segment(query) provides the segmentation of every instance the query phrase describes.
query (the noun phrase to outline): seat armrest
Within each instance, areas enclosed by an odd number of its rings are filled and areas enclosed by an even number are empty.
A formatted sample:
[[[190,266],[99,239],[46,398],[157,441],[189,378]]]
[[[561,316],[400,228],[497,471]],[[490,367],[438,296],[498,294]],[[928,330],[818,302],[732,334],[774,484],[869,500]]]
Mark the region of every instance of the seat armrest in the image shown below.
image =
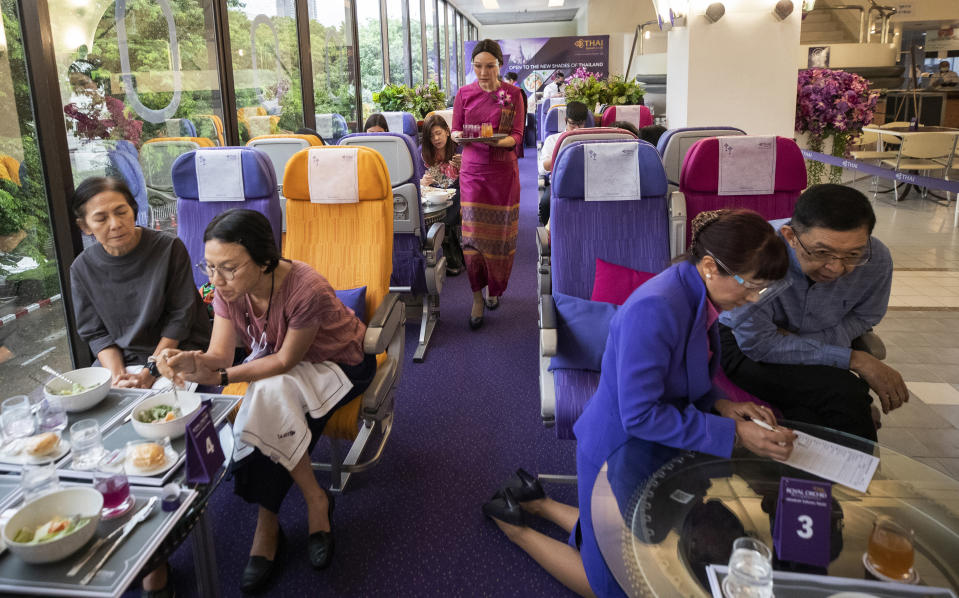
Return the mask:
[[[550,257],[550,240],[549,231],[544,227],[536,227],[536,240],[538,255],[541,257]]]
[[[670,194],[669,201],[669,212],[668,216],[669,228],[670,257],[675,258],[685,253],[686,227],[687,216],[685,196],[681,191],[675,191]]]
[[[431,266],[435,265],[437,256],[441,247],[445,234],[445,224],[441,222],[437,222],[432,224],[428,230],[424,248],[426,255],[427,265]]]
[[[541,348],[541,355],[544,357],[551,357],[556,355],[557,347],[557,319],[554,300],[550,294],[540,294],[539,311],[540,342]]]
[[[405,314],[405,306],[400,302],[398,293],[389,293],[384,299],[374,314],[368,325],[364,340],[364,353],[377,355],[384,351],[397,328],[402,324]]]
[[[851,345],[853,350],[860,350],[868,353],[879,360],[884,360],[886,356],[886,349],[884,344],[880,337],[872,330],[868,330],[859,337],[853,340]]]

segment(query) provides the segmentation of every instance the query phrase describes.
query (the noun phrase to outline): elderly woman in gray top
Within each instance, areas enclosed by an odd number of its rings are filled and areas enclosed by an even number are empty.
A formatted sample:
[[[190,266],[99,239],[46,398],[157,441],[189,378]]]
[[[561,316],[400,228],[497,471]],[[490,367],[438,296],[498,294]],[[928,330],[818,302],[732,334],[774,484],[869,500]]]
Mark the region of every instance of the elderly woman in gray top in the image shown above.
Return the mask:
[[[145,367],[137,373],[128,373],[127,366],[146,365],[148,358],[166,348],[201,349],[207,346],[211,331],[211,321],[193,280],[188,253],[182,241],[166,233],[136,226],[137,203],[123,181],[108,177],[87,178],[77,188],[72,199],[72,207],[78,227],[86,234],[93,235],[98,243],[85,249],[71,265],[71,283],[78,333],[89,345],[100,364],[113,372],[113,386],[150,388],[158,375],[155,367]]]

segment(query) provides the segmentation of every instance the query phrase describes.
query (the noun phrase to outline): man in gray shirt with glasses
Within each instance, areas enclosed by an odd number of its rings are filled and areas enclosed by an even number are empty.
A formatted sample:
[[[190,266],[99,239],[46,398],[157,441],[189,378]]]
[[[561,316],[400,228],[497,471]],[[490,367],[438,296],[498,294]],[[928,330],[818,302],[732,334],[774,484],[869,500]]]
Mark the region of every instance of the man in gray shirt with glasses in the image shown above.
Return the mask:
[[[899,407],[910,396],[900,374],[865,350],[860,337],[880,322],[886,311],[891,288],[893,264],[887,247],[871,235],[876,219],[868,199],[859,191],[842,185],[826,184],[811,186],[799,198],[791,221],[775,224],[789,251],[791,264],[784,282],[757,302],[720,315],[722,347],[721,362],[727,377],[744,390],[780,409],[788,419],[821,425],[876,441],[876,424],[872,415],[870,389],[879,397],[883,413]]]

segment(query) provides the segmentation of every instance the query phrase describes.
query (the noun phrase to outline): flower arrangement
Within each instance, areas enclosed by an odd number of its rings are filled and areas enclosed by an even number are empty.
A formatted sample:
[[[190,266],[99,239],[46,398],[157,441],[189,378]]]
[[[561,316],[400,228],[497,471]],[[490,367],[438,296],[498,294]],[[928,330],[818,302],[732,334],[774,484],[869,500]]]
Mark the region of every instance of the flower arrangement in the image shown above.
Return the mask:
[[[507,107],[512,105],[512,101],[510,95],[502,85],[496,92],[496,103],[502,107]]]
[[[431,81],[427,84],[418,85],[414,88],[399,84],[386,84],[381,91],[372,93],[373,102],[383,111],[403,111],[412,113],[418,118],[423,119],[429,112],[445,108],[446,99],[445,93],[441,90],[435,81]]]
[[[796,133],[808,133],[810,147],[813,151],[822,152],[827,139],[832,139],[832,156],[844,156],[850,140],[861,133],[862,128],[871,122],[879,93],[871,91],[869,82],[858,74],[819,68],[800,71],[797,86],[797,101],[795,123]],[[806,161],[810,185],[820,183],[826,167],[823,163],[816,161]],[[837,183],[841,181],[842,168],[832,166],[828,181]]]
[[[122,101],[111,96],[102,94],[98,92],[89,92],[91,102],[84,106],[72,103],[64,107],[65,114],[73,119],[66,122],[67,130],[73,130],[79,137],[87,139],[105,139],[128,140],[139,146],[143,123],[135,118]]]
[[[597,105],[630,105],[643,104],[644,88],[641,84],[635,81],[628,81],[620,76],[611,76],[604,80],[596,73],[591,73],[580,67],[571,76],[565,90],[565,97],[567,102],[578,100],[594,110]]]

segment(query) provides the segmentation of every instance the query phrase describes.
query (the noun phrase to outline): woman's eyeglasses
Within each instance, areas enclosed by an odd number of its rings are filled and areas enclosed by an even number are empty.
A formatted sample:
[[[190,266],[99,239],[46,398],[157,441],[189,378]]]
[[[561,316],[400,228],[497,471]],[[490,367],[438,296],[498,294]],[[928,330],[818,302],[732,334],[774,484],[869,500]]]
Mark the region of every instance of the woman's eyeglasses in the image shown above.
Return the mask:
[[[204,261],[195,265],[199,270],[212,280],[218,272],[225,281],[231,281],[236,277],[236,272],[246,265],[248,262],[235,267],[217,266],[212,266]]]
[[[759,294],[763,294],[771,285],[768,283],[758,283],[746,280],[741,276],[735,273],[730,269],[718,258],[710,251],[706,250],[706,253],[713,258],[717,265],[736,281],[740,285],[747,289],[756,291]]]

